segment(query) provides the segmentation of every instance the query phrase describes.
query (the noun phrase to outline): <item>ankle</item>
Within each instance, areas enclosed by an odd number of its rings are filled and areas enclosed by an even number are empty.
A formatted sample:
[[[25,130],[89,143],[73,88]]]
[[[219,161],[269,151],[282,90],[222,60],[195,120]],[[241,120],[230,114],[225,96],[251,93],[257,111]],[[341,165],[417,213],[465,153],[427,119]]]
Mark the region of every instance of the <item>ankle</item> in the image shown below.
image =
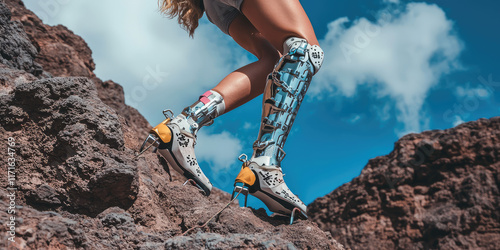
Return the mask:
[[[181,113],[172,120],[171,124],[178,126],[181,131],[184,131],[189,133],[193,135],[195,135],[199,129],[198,125],[192,121],[191,121],[182,113]]]
[[[195,135],[200,128],[204,126],[208,126],[212,124],[215,118],[221,115],[225,112],[225,104],[224,100],[220,94],[216,91],[210,90],[201,95],[198,100],[193,105],[186,107],[183,111],[179,116],[185,119],[188,125],[184,125],[187,131]]]

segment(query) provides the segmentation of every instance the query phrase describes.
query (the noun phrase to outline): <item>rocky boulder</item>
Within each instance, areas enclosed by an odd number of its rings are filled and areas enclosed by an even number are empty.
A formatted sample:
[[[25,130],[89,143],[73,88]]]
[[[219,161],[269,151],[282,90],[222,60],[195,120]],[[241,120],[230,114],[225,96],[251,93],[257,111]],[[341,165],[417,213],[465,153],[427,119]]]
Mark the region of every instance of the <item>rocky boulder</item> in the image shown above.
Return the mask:
[[[326,196],[318,199],[309,205],[308,215],[323,229],[332,233],[333,237],[349,248],[358,249],[497,249],[500,241],[500,153],[500,117],[461,124],[453,129],[428,131],[418,134],[411,134],[403,137],[396,143],[393,151],[388,155],[375,158],[369,161],[360,176],[345,184]]]

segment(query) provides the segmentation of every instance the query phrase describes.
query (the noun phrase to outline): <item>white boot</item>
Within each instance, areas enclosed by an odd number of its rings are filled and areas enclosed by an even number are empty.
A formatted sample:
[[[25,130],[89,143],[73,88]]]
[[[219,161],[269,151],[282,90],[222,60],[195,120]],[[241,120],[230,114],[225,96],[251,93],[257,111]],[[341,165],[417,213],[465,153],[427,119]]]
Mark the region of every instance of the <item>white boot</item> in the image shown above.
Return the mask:
[[[158,151],[168,163],[173,168],[179,173],[186,177],[189,180],[193,180],[200,189],[202,189],[207,196],[211,193],[212,185],[199,166],[195,154],[194,148],[196,139],[197,138],[186,130],[187,119],[182,114],[166,125],[171,130],[171,140],[166,143],[162,142],[158,147]]]
[[[153,146],[167,162],[173,168],[188,179],[186,183],[191,180],[197,186],[208,196],[212,190],[212,185],[199,166],[195,155],[196,133],[201,127],[210,125],[216,117],[222,115],[225,110],[224,100],[220,94],[212,90],[205,93],[191,106],[185,108],[183,112],[174,119],[173,114],[170,110],[164,112],[167,119],[152,129],[148,137],[141,148],[141,153],[149,143],[149,147]]]
[[[239,192],[243,188],[246,196],[248,192],[262,201],[268,208],[272,212],[284,215],[294,215],[296,210],[301,212],[297,214],[303,218],[307,218],[306,205],[294,194],[291,191],[286,184],[283,178],[284,175],[281,168],[276,166],[269,166],[265,164],[269,161],[268,157],[259,157],[249,161],[245,161],[240,172],[235,181],[235,192]]]

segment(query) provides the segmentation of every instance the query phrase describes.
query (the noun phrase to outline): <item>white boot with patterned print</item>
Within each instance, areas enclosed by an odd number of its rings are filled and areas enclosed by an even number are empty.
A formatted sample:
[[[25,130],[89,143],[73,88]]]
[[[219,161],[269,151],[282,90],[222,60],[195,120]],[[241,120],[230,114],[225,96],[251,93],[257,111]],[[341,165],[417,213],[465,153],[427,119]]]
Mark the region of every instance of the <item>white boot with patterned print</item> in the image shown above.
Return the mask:
[[[196,141],[195,136],[188,132],[185,127],[189,125],[185,116],[181,114],[169,123],[166,126],[170,129],[172,138],[169,143],[159,143],[158,151],[165,159],[171,167],[184,176],[189,180],[193,180],[200,189],[202,189],[207,196],[211,193],[212,185],[209,180],[204,174],[198,164],[195,154],[194,148]]]
[[[283,215],[291,215],[291,222],[293,222],[295,215],[302,218],[307,218],[306,210],[307,208],[305,204],[294,194],[291,191],[286,184],[283,178],[284,175],[282,171],[281,167],[269,165],[269,158],[264,156],[251,159],[250,161],[243,160],[243,167],[235,181],[236,191],[242,189],[246,200],[247,193],[251,194],[259,199],[267,206],[270,211]]]
[[[185,183],[191,182],[197,186],[208,196],[212,190],[212,185],[199,166],[195,154],[196,135],[199,129],[204,126],[208,126],[213,123],[213,120],[225,112],[225,104],[221,95],[215,91],[211,90],[200,96],[199,100],[190,106],[185,108],[181,114],[174,118],[172,111],[168,110],[163,112],[167,119],[152,129],[149,136],[144,142],[140,150],[141,153],[145,151],[150,147],[154,147],[167,162],[170,166],[189,180]]]

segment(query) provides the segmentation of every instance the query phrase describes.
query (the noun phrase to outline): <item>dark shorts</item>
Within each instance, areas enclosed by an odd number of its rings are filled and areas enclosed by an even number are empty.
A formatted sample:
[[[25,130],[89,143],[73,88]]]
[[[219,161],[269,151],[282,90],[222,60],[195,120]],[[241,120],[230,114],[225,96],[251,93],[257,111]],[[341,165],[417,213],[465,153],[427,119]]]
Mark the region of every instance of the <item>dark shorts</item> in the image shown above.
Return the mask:
[[[240,8],[243,0],[203,0],[203,2],[208,20],[214,24],[225,33],[229,35],[229,27],[231,23],[240,13]]]

